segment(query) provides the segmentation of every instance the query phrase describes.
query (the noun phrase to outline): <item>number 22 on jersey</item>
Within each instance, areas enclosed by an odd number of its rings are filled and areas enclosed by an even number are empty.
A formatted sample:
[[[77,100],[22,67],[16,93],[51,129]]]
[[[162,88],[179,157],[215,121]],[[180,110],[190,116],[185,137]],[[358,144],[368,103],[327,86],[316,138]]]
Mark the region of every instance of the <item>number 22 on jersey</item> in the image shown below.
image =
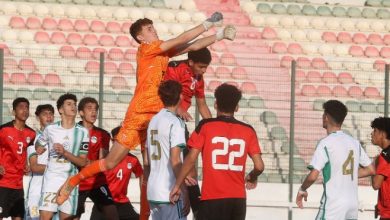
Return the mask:
[[[228,139],[225,137],[217,137],[219,136],[212,138],[212,144],[215,144],[222,143],[223,148],[221,149],[214,149],[212,152],[212,167],[217,170],[225,170],[238,171],[242,171],[244,166],[242,165],[238,165],[234,164],[236,158],[240,158],[244,155],[245,145],[245,141],[241,139]],[[228,158],[228,162],[227,164],[223,163],[217,163],[217,157],[219,157],[220,156],[227,156]],[[230,151],[229,153],[229,148],[234,145],[238,145],[240,150],[236,151]]]

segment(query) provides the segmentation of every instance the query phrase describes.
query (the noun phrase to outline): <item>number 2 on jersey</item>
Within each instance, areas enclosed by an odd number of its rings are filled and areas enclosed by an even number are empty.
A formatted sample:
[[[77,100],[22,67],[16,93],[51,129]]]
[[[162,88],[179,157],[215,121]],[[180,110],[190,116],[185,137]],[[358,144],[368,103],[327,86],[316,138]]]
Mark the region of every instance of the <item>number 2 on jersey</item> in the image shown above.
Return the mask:
[[[353,180],[354,158],[353,150],[351,150],[350,149],[349,154],[347,158],[343,164],[343,175],[351,175],[351,180]]]
[[[160,160],[161,158],[161,147],[159,141],[155,139],[155,138],[158,133],[158,131],[156,130],[152,130],[150,131],[151,135],[151,146],[155,146],[156,150],[152,150],[155,152],[151,155],[151,159],[154,160]]]
[[[223,144],[223,149],[216,149],[212,151],[212,165],[213,169],[222,170],[242,171],[244,166],[240,165],[235,165],[234,162],[235,158],[243,157],[244,153],[245,145],[245,141],[241,139],[230,139],[230,140],[224,137],[215,137],[212,140],[212,144],[221,143]],[[224,155],[228,155],[228,164],[217,163],[217,156],[226,156]],[[229,147],[234,145],[238,145],[239,147],[239,151],[231,151],[229,154]]]

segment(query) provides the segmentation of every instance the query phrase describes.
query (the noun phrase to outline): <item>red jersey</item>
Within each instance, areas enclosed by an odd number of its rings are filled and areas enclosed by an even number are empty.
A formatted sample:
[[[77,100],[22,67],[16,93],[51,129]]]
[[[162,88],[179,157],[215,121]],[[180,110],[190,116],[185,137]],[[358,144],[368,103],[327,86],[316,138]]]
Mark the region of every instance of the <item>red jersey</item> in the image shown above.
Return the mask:
[[[202,120],[192,134],[187,144],[191,148],[199,149],[202,153],[203,173],[203,180],[201,192],[201,199],[206,200],[226,198],[246,198],[245,183],[245,167],[247,155],[253,155],[261,153],[260,148],[255,130],[249,125],[237,120],[232,117],[220,116],[220,117]]]
[[[110,134],[105,130],[98,127],[93,126],[89,131],[90,138],[88,150],[87,158],[92,161],[101,159],[99,157],[100,153],[100,149],[106,149],[108,152],[111,138]],[[100,187],[101,186],[107,183],[105,175],[102,173],[100,173],[95,176],[87,179],[86,179],[80,183],[80,187],[79,190],[82,191],[89,190]],[[79,124],[82,125],[81,121]]]
[[[378,205],[379,215],[383,218],[390,218],[390,163],[389,163],[384,159],[382,155],[379,155],[377,168],[376,173],[376,175],[380,175],[384,176],[384,180],[378,192]]]
[[[26,125],[23,130],[19,130],[14,127],[13,120],[11,122],[4,124],[0,127],[0,165],[4,167],[5,171],[5,175],[0,175],[0,186],[3,187],[15,189],[23,189],[23,179],[24,171],[27,159],[27,147],[33,143],[36,135],[35,131]]]
[[[132,173],[134,173],[137,178],[143,174],[143,170],[141,165],[137,157],[129,153],[115,168],[105,172],[106,176],[109,187],[114,202],[121,203],[126,203],[130,202],[127,196],[127,190],[130,179]]]
[[[194,95],[197,98],[205,98],[204,85],[204,81],[202,75],[195,75],[191,69],[186,61],[171,61],[168,65],[167,71],[164,76],[164,80],[174,80],[179,82],[182,86],[182,94],[183,98],[181,102],[181,108],[187,111],[191,105],[191,100]]]

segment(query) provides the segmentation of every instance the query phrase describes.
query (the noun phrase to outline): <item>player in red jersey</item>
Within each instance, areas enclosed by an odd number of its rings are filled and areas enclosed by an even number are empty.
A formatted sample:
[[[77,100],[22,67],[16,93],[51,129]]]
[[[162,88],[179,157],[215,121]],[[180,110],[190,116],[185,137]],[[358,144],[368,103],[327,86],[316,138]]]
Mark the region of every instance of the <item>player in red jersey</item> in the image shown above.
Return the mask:
[[[89,130],[90,138],[87,157],[90,162],[104,158],[107,154],[109,150],[110,138],[111,140],[110,134],[105,130],[94,125],[97,119],[99,109],[99,105],[97,100],[91,97],[85,97],[78,103],[78,110],[82,120],[78,123]],[[85,202],[88,196],[103,213],[106,219],[118,219],[118,214],[110,191],[108,187],[105,175],[102,173],[99,174],[90,178],[84,180],[80,183],[79,190],[79,194],[77,212],[76,217],[80,218],[85,211]]]
[[[137,157],[129,152],[127,156],[113,169],[105,172],[108,184],[119,215],[120,220],[139,220],[139,215],[134,209],[127,196],[127,192],[128,186],[132,172],[139,180],[139,186],[141,186],[141,177],[143,173],[142,167]],[[94,205],[91,215],[90,219],[99,220],[106,220],[98,208]],[[112,137],[114,137],[118,134],[120,127],[115,127],[111,132]]]
[[[34,142],[35,136],[35,131],[26,125],[26,121],[29,116],[29,110],[30,102],[25,98],[20,97],[13,100],[13,113],[15,117],[13,121],[3,124],[0,128],[0,211],[0,219],[10,217],[13,219],[23,219],[25,212],[23,184],[23,176],[26,171],[27,153],[27,147]]]
[[[238,220],[245,219],[246,211],[246,194],[245,187],[248,189],[254,189],[257,185],[257,179],[264,169],[260,148],[255,130],[249,125],[239,121],[234,118],[234,112],[238,110],[238,103],[242,96],[241,91],[234,86],[224,83],[217,88],[215,92],[217,117],[203,120],[199,124],[187,143],[190,149],[190,151],[185,160],[182,169],[170,194],[170,199],[173,203],[177,201],[180,196],[180,187],[190,170],[194,165],[200,153],[202,153],[203,169],[203,177],[201,202],[198,215],[198,219],[231,219]],[[254,164],[254,168],[245,178],[245,166],[248,153]]]
[[[179,82],[182,86],[182,99],[176,113],[185,121],[189,121],[193,119],[188,112],[188,110],[191,105],[191,99],[195,96],[198,109],[203,119],[211,118],[211,113],[206,102],[204,88],[205,84],[203,76],[211,62],[211,52],[206,48],[201,48],[203,49],[188,52],[188,59],[180,61],[171,61],[168,65],[167,71],[164,76],[164,80],[174,80]],[[188,177],[192,177],[191,181],[186,181],[192,211],[195,217],[196,218],[200,203],[200,190],[197,181],[197,171],[195,167],[190,173]],[[189,133],[186,126],[185,133],[186,141],[189,137]],[[188,153],[188,147],[183,152],[185,157]]]
[[[376,208],[376,215],[380,215],[380,220],[390,220],[390,118],[380,117],[375,119],[371,123],[372,131],[371,136],[371,140],[372,144],[377,145],[382,149],[381,153],[376,159],[376,174],[372,178],[372,186],[375,190],[379,190],[378,195],[378,202]]]

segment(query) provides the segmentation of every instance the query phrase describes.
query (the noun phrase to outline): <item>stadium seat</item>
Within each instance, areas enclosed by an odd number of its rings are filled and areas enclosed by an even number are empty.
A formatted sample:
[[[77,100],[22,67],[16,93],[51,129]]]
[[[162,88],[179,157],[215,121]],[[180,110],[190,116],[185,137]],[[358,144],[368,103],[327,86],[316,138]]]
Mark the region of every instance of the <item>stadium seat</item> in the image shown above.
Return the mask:
[[[311,67],[311,63],[310,59],[309,59],[305,57],[298,57],[296,61],[297,63],[297,67],[299,68],[303,68],[303,69]]]
[[[208,84],[207,85],[208,90],[212,92],[214,92],[217,87],[223,83],[220,81],[214,80],[210,80]]]
[[[348,96],[348,93],[347,89],[340,85],[337,85],[333,87],[332,92],[335,97],[344,97]]]
[[[67,39],[67,43],[71,44],[72,45],[81,45],[83,42],[83,40],[80,34],[78,33],[70,33],[69,35],[68,33]]]
[[[383,9],[379,8],[377,11],[377,17],[381,19],[389,19],[390,17],[390,13],[387,9]]]
[[[92,22],[91,20],[90,26],[90,30],[97,33],[101,33],[105,32],[106,28],[104,23],[102,21],[98,20],[93,20]]]
[[[91,59],[92,57],[92,51],[87,47],[79,47],[78,49],[77,47],[76,53],[76,57],[82,59]]]
[[[336,84],[338,81],[336,74],[332,72],[327,72],[329,71],[325,72],[324,72],[322,77],[322,81],[326,83],[329,83]]]
[[[274,4],[273,5],[271,11],[272,13],[277,14],[285,14],[287,13],[287,9],[285,5],[276,3]]]
[[[358,86],[352,86],[348,89],[348,93],[350,97],[355,98],[361,98],[363,95],[363,90]]]
[[[88,22],[86,20],[78,19],[74,22],[74,27],[77,32],[88,32],[90,30]]]
[[[235,79],[240,79],[245,80],[243,79],[248,79],[248,77],[246,69],[243,67],[237,66],[232,69],[232,78]],[[208,67],[208,71],[210,69],[211,72],[211,67]],[[214,71],[212,74],[214,75]]]
[[[58,100],[58,98],[62,95],[66,93],[66,91],[60,88],[55,88],[50,91],[50,96],[52,100]]]
[[[271,6],[269,4],[265,3],[258,3],[256,9],[257,7],[257,12],[261,13],[262,14],[267,14],[272,13]]]
[[[49,91],[45,88],[37,88],[33,90],[33,99],[38,100],[44,100],[46,101],[51,100]]]
[[[317,96],[317,92],[315,86],[311,85],[303,85],[301,88],[301,94],[305,96]]]
[[[25,74],[24,73],[16,72],[17,73],[12,73],[9,80],[10,83],[20,85],[27,84],[27,79]]]
[[[127,82],[125,78],[121,76],[114,76],[111,78],[110,85],[113,89],[129,89],[130,87]]]
[[[362,13],[361,13],[364,18],[368,18],[371,19],[376,18],[376,11],[374,9],[366,7],[367,8],[363,8]]]
[[[383,36],[383,40],[384,44],[389,45],[390,45],[390,34],[386,34],[384,35]]]
[[[303,52],[303,50],[300,44],[296,43],[290,43],[287,49],[288,53],[293,54],[302,54]]]
[[[33,97],[33,93],[30,89],[26,88],[20,88],[16,90],[16,97],[23,97],[29,100],[31,100]]]
[[[346,32],[339,32],[337,38],[337,40],[341,43],[346,43],[350,44],[352,42],[352,38],[350,33]]]
[[[379,90],[375,87],[366,87],[364,90],[363,95],[364,93],[364,96],[371,99],[372,97],[372,99],[376,99],[381,97]]]
[[[315,83],[320,83],[321,81],[321,73],[317,71],[308,71],[306,75],[306,78],[308,82]]]
[[[327,87],[329,86],[323,85],[319,85],[317,88],[317,93],[319,96],[326,97],[330,97],[332,96],[332,92],[331,88]]]
[[[315,7],[311,5],[305,4],[302,8],[302,14],[309,16],[315,16],[317,15],[317,11]]]
[[[375,113],[377,112],[377,107],[373,102],[369,101],[362,101],[360,107],[362,112]]]
[[[64,46],[62,46],[59,51],[60,56],[64,58],[74,58],[76,56],[76,52],[72,46],[66,45]]]
[[[39,19],[35,17],[29,17],[28,19],[27,17],[26,23],[26,27],[29,29],[40,29],[41,27],[41,23],[40,19]]]
[[[329,44],[323,44],[318,47],[318,51],[321,55],[326,56],[332,55],[334,54],[333,47]]]
[[[316,99],[315,101],[314,99],[313,106],[313,110],[318,111],[323,111],[323,104],[327,101],[323,99]]]
[[[121,26],[118,22],[112,21],[108,21],[110,22],[107,22],[106,26],[106,30],[110,33],[115,33],[115,34],[123,32],[121,30]]]
[[[13,28],[14,29],[24,29],[25,27],[25,22],[23,18],[18,16],[14,16],[10,18],[9,22],[9,26]]]
[[[116,46],[121,47],[131,47],[131,41],[129,37],[125,36],[117,36],[115,42]]]
[[[76,95],[74,96],[76,96],[78,100],[82,98],[83,96],[84,98],[84,94],[83,91],[82,91],[78,89],[71,89],[66,92],[69,93]]]
[[[291,33],[293,34],[291,35],[294,40],[299,42],[302,41],[306,41],[306,33],[304,31],[300,30],[295,30]]]
[[[108,61],[104,63],[104,70],[106,74],[113,74],[118,73],[118,69],[117,64],[113,62]]]
[[[65,34],[62,32],[52,32],[51,37],[51,42],[54,44],[66,44],[67,40]]]
[[[132,98],[133,94],[131,92],[127,91],[120,91],[118,94],[118,101],[122,103],[129,103]]]
[[[332,12],[328,6],[321,5],[321,7],[320,5],[317,9],[317,13],[319,16],[330,17],[332,16]]]
[[[366,57],[375,58],[379,56],[379,52],[377,48],[372,46],[367,46],[365,49],[364,53]]]
[[[287,135],[286,131],[283,127],[279,126],[276,126],[271,128],[271,132],[270,133],[271,139],[276,140],[285,140],[287,139]]]
[[[345,102],[345,104],[350,112],[359,112],[361,110],[360,107],[360,103],[356,101],[352,100],[349,100]]]
[[[355,21],[348,19],[341,21],[341,27],[346,31],[354,31],[356,29],[355,25]]]
[[[269,27],[265,27],[262,32],[262,38],[265,39],[269,40],[273,40],[277,39],[277,34],[274,29],[273,29]]]
[[[231,74],[231,70],[228,68],[224,66],[220,66],[215,69],[215,75],[219,78],[225,80],[231,79],[232,78]]]
[[[108,53],[108,58],[115,61],[119,61],[124,59],[124,54],[122,50],[118,48],[111,48]]]
[[[334,8],[333,6],[332,15],[335,17],[345,17],[347,16],[347,12],[345,8],[340,6],[335,6]]]
[[[322,36],[322,40],[329,43],[336,43],[337,41],[337,37],[335,33],[333,32],[324,32]]]
[[[278,38],[280,38],[282,40],[286,41],[291,40],[292,37],[290,31],[284,29],[280,29],[279,31],[278,29]]]
[[[355,7],[349,7],[347,10],[347,15],[352,18],[358,18],[362,17],[361,10],[359,8]]]
[[[2,36],[3,42],[17,42],[18,40],[17,41],[18,37],[18,33],[20,33],[12,29],[6,29],[2,32]]]
[[[386,32],[385,28],[385,24],[381,21],[372,21],[370,26],[373,31],[376,32]]]
[[[368,22],[364,20],[359,20],[356,24],[357,29],[361,31],[370,31],[370,26]]]
[[[97,46],[98,44],[98,37],[94,34],[85,34],[83,38],[83,43],[88,46]]]
[[[311,66],[316,69],[320,69],[322,70],[329,69],[327,62],[322,58],[313,58],[311,62]]]
[[[105,90],[103,94],[103,98],[104,102],[112,103],[116,103],[118,101],[118,97],[116,93],[114,91],[110,90]]]
[[[121,29],[124,34],[129,34],[129,31],[131,24],[130,22],[126,22],[122,23]]]
[[[49,73],[45,75],[44,83],[49,86],[63,86],[61,82],[61,80],[59,76],[57,74],[53,73]]]
[[[220,58],[221,65],[222,64],[227,65],[235,65],[237,64],[236,59],[234,55],[235,54],[229,53],[223,53]]]
[[[60,19],[58,22],[58,29],[64,31],[73,31],[74,29],[74,27],[72,21],[68,19]]]
[[[45,44],[50,43],[50,37],[48,33],[46,32],[38,31],[37,33],[36,31],[34,38],[35,42],[39,43],[43,43]]]
[[[277,117],[275,113],[271,111],[264,111],[260,116],[260,120],[266,125],[277,125],[278,123]]]
[[[276,42],[273,44],[272,51],[274,53],[278,53],[283,54],[287,52],[287,47],[285,43],[281,42]]]
[[[289,56],[283,56],[280,62],[281,62],[280,65],[282,67],[290,68],[291,66],[291,64],[294,59],[293,57]]]
[[[7,70],[14,71],[18,68],[18,64],[16,60],[11,58],[4,58],[4,69]]]
[[[12,88],[4,87],[3,96],[4,99],[15,99],[16,95],[16,93],[14,89]],[[4,102],[3,103],[4,105]]]
[[[125,59],[129,61],[135,61],[137,52],[135,49],[127,49],[125,52]],[[214,63],[215,61],[213,60],[212,62]]]
[[[295,72],[296,77],[296,81],[299,82],[306,82],[306,75],[304,71],[302,70],[296,70],[296,74]]]
[[[91,97],[97,99],[99,99],[99,91],[94,89],[88,89],[90,90],[86,90],[84,93],[84,96],[87,97]]]
[[[298,5],[293,4],[289,4],[287,7],[287,13],[291,15],[300,15],[301,13],[301,7]]]
[[[257,89],[256,85],[252,82],[243,82],[240,87],[241,91],[245,94],[253,94],[257,93]]]
[[[372,33],[368,35],[368,43],[375,45],[382,45],[383,43],[383,41],[381,35],[374,33]]]
[[[36,70],[36,66],[33,60],[28,58],[24,58],[20,60],[18,65],[19,69],[23,70],[24,71],[32,72]]]
[[[331,30],[338,30],[342,29],[340,27],[340,22],[342,21],[335,19],[328,19],[326,22],[326,27]]]
[[[42,75],[38,73],[31,73],[27,75],[27,83],[30,85],[42,85],[44,83],[44,79]]]
[[[366,44],[368,42],[367,37],[365,34],[361,33],[355,33],[354,35],[353,33],[353,37],[352,39],[354,43],[359,44]]]
[[[100,35],[99,40],[99,44],[102,46],[111,47],[115,46],[115,42],[113,37],[110,35],[102,34],[104,35]]]
[[[135,71],[131,63],[123,62],[125,63],[120,63],[118,69],[118,71],[119,73],[124,75],[135,74]]]
[[[285,16],[281,18],[280,23],[283,27],[288,28],[294,27],[294,19],[289,16]]]
[[[353,45],[355,46],[351,46],[349,50],[349,54],[355,57],[363,57],[364,55],[364,51],[362,47],[361,46]]]
[[[376,71],[381,71],[381,72],[385,70],[385,68],[386,62],[382,60],[377,60],[375,61],[374,62],[374,69],[378,70]]]
[[[380,51],[380,56],[384,58],[390,58],[390,48],[388,47],[382,47]]]

